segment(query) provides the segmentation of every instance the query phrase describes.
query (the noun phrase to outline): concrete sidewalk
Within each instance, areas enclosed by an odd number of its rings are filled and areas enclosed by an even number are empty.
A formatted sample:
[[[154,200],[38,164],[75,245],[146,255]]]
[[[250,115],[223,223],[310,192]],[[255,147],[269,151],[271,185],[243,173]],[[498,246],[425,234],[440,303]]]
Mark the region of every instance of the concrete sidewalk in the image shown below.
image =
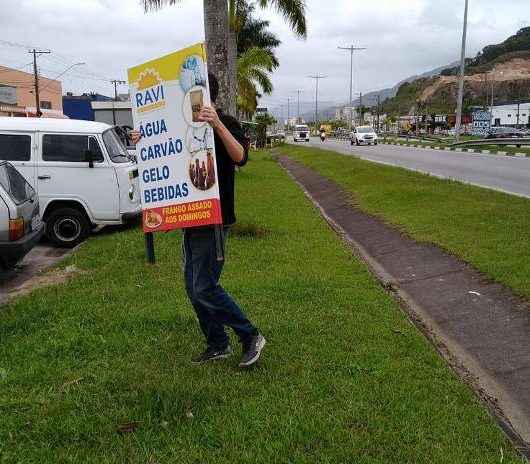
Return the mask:
[[[508,288],[487,279],[475,269],[433,245],[415,242],[390,226],[352,206],[348,195],[338,185],[306,167],[284,156],[280,156],[279,162],[301,186],[335,230],[354,246],[384,285],[398,296],[413,322],[424,332],[459,375],[472,386],[495,416],[518,450],[528,458],[530,454],[530,308],[527,303],[514,296]]]

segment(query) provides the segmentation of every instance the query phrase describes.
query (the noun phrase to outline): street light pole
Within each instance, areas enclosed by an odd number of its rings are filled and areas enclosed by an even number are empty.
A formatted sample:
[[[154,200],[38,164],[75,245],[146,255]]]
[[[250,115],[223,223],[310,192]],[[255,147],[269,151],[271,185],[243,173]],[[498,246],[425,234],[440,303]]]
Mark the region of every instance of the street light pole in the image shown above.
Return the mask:
[[[354,47],[353,45],[347,47],[337,47],[341,50],[346,50],[350,52],[350,86],[349,103],[350,107],[349,118],[349,128],[351,133],[352,128],[353,110],[353,56],[355,51],[367,50],[365,48]]]
[[[321,75],[317,73],[316,75],[312,76],[308,76],[308,77],[313,79],[316,81],[315,102],[315,131],[318,131],[318,98],[319,80],[322,79],[329,77],[327,76]]]
[[[459,142],[461,129],[462,120],[463,98],[464,87],[465,71],[465,62],[466,46],[467,32],[468,12],[469,0],[465,0],[465,6],[464,19],[462,41],[461,55],[460,72],[458,92],[457,111],[456,119],[455,134],[456,142]]]

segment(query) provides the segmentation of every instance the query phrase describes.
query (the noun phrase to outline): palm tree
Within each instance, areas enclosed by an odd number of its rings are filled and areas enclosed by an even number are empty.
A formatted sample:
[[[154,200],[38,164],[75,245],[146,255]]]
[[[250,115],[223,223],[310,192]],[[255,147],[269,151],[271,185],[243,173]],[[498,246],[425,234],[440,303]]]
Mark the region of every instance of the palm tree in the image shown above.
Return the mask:
[[[236,34],[234,27],[238,12],[248,2],[243,0],[208,0],[203,0],[205,29],[209,70],[217,76],[220,86],[220,92],[218,100],[218,105],[230,113],[235,114],[236,108],[236,61],[237,47]],[[258,6],[262,8],[270,6],[275,8],[287,21],[297,36],[305,38],[307,34],[307,26],[305,16],[306,7],[305,0],[257,0]],[[142,0],[146,11],[160,8],[167,4],[172,5],[182,0]]]
[[[237,85],[238,89],[237,102],[238,111],[248,117],[255,112],[257,105],[257,99],[260,95],[258,89],[264,93],[271,94],[273,87],[269,75],[274,66],[274,62],[269,52],[265,49],[254,47],[249,49],[240,55],[237,60]]]
[[[274,49],[281,45],[281,42],[276,35],[268,30],[270,23],[269,21],[258,19],[253,16],[255,9],[254,4],[242,5],[241,11],[237,17],[238,19],[235,28],[237,35],[237,55],[238,57],[253,47],[258,47],[268,51],[271,57],[275,68],[279,67],[279,62],[275,54]]]

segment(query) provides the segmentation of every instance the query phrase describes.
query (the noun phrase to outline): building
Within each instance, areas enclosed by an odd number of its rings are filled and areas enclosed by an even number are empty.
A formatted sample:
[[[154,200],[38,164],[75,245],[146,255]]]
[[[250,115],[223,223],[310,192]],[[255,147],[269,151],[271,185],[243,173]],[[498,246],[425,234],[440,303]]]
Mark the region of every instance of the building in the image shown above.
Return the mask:
[[[530,102],[526,102],[522,103],[516,103],[494,106],[491,108],[492,116],[492,126],[500,126],[523,127],[530,127]]]
[[[132,106],[130,100],[126,101],[115,101],[112,100],[108,101],[92,101],[91,105],[94,115],[94,120],[97,122],[102,122],[113,125],[134,127],[132,115]]]
[[[336,108],[335,114],[335,118],[336,120],[345,121],[353,120],[353,121],[357,120],[358,116],[358,112],[356,107],[351,107],[345,106],[347,107],[342,107]]]
[[[70,91],[62,98],[63,104],[63,111],[66,116],[71,119],[94,121],[95,118],[91,103],[95,101],[112,101],[112,98],[96,93],[85,93],[81,95],[73,95]]]
[[[0,66],[0,116],[10,116],[33,117],[37,115],[36,104],[34,90],[34,74],[18,70]],[[60,81],[39,77],[39,86],[40,106],[43,117],[48,117],[63,118],[62,95],[62,86]]]

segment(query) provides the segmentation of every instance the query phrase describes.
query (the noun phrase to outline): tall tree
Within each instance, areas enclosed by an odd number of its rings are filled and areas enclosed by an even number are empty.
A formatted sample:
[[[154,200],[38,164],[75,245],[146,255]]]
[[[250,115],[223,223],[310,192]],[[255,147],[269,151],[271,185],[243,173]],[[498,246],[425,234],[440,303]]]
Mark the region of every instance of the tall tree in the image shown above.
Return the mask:
[[[248,3],[244,0],[203,0],[205,28],[209,69],[217,75],[220,85],[220,91],[218,105],[235,115],[236,107],[236,56],[237,52],[236,33],[233,26],[242,5]],[[273,7],[280,13],[299,37],[305,38],[307,34],[307,26],[305,16],[306,9],[305,0],[258,0],[257,4],[262,8]],[[172,5],[182,0],[143,0],[145,10],[158,9],[167,4]]]
[[[253,16],[255,9],[255,4],[246,4],[242,6],[235,28],[237,36],[237,56],[240,56],[250,49],[256,47],[266,50],[272,59],[274,68],[279,67],[279,62],[275,54],[274,49],[281,45],[281,42],[276,35],[268,30],[271,22],[257,18]]]

